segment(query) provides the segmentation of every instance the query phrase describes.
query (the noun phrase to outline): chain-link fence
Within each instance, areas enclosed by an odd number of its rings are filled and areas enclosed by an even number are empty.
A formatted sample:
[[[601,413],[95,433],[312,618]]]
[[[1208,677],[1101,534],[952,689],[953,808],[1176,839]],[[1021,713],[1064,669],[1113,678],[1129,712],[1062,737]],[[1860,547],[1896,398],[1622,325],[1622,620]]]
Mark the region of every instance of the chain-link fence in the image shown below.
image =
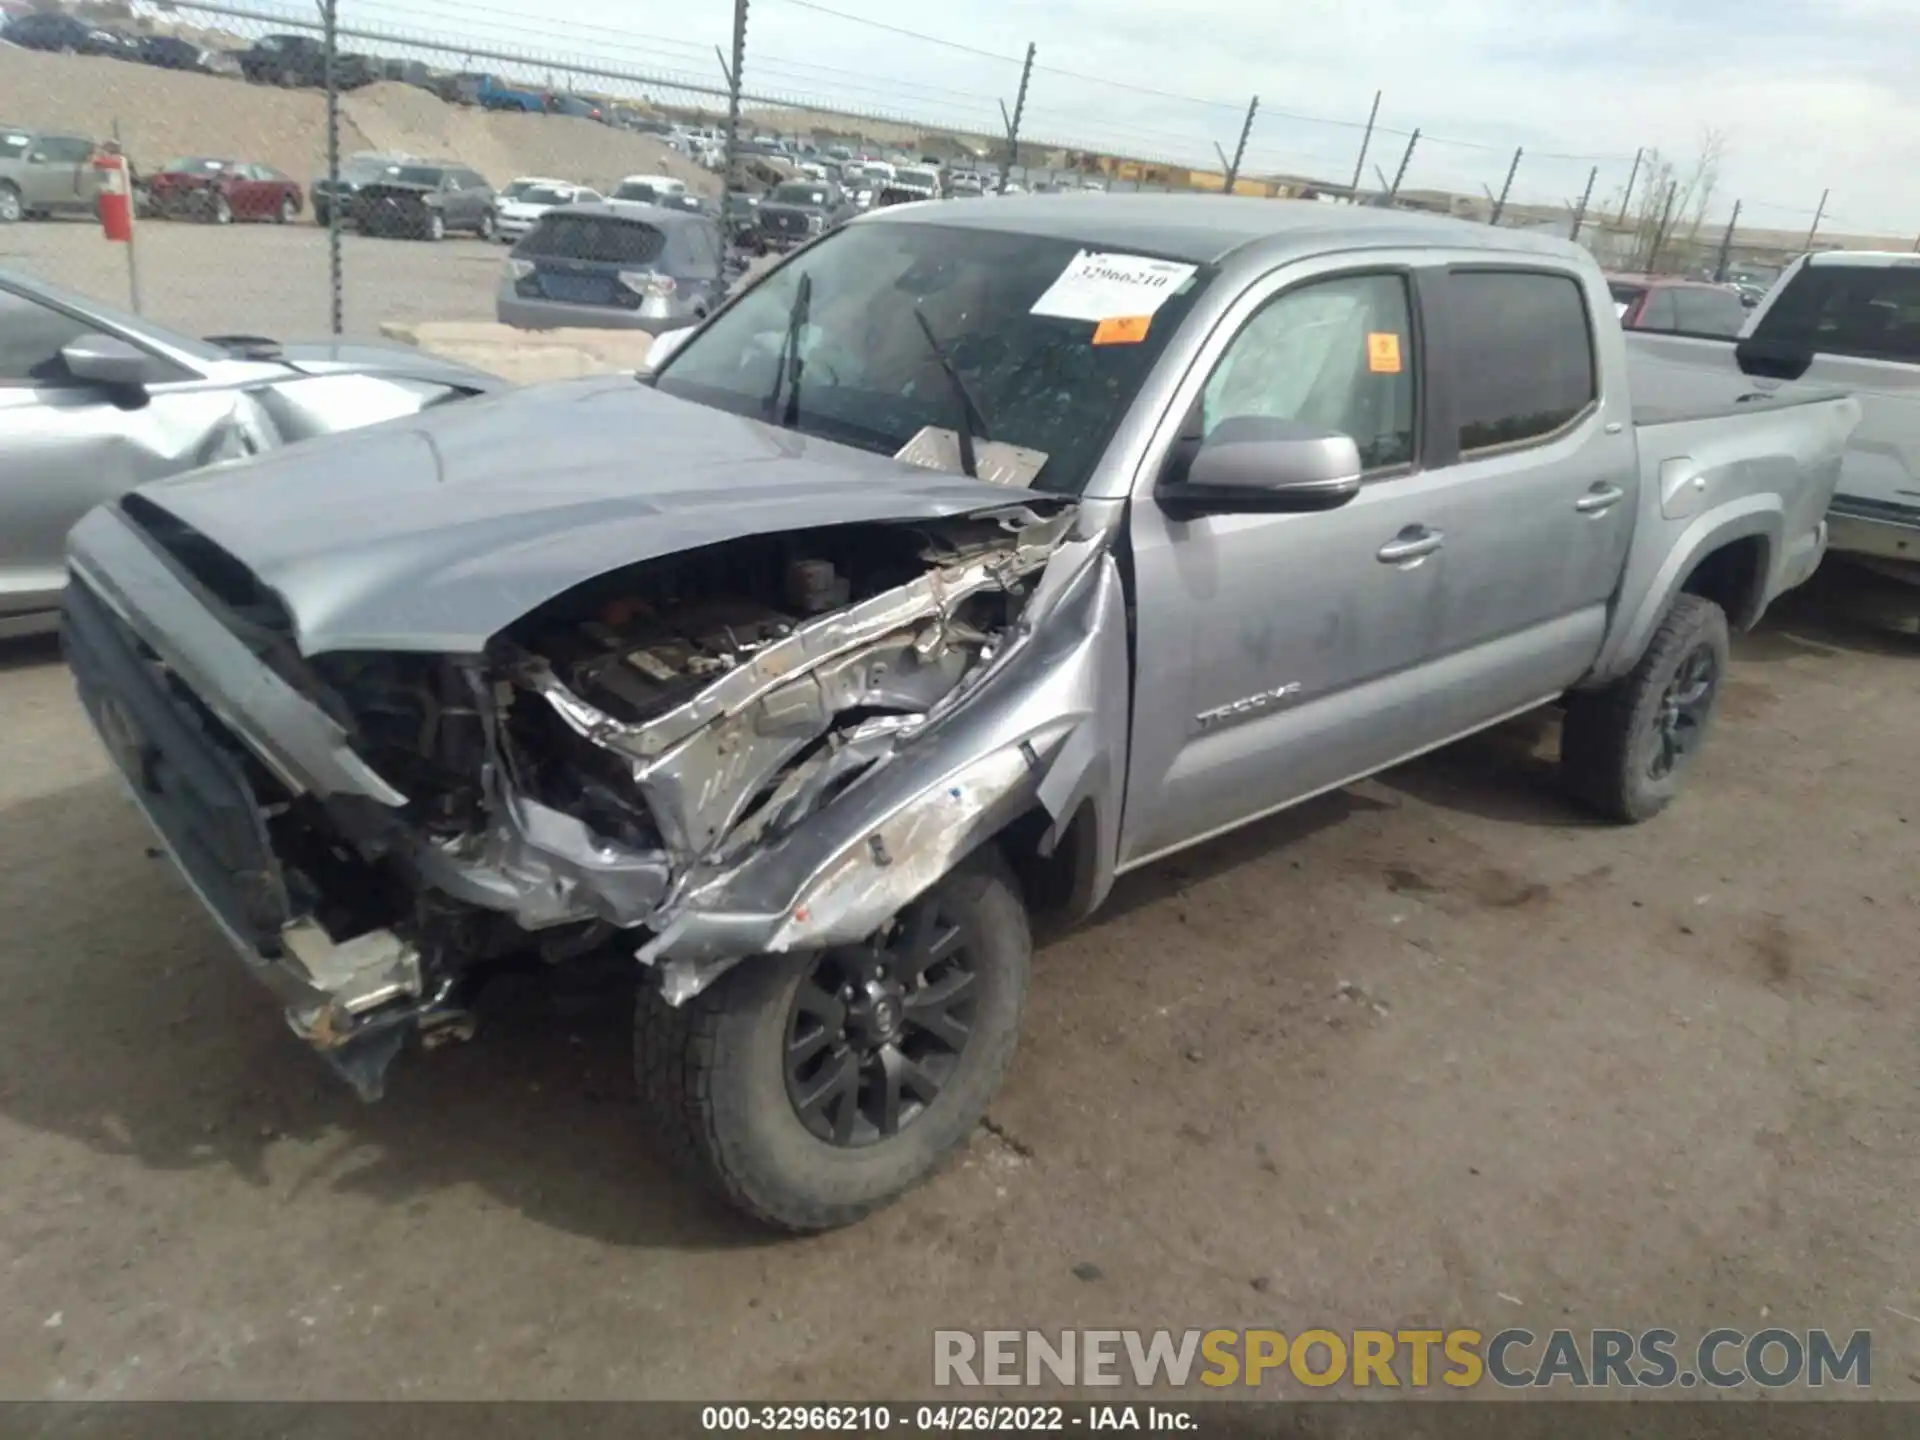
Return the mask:
[[[1439,135],[1399,123],[1381,95],[1346,117],[1308,116],[1262,100],[1186,96],[1099,71],[913,31],[804,0],[759,0],[750,34],[746,0],[711,40],[582,24],[464,0],[320,0],[0,0],[34,8],[9,20],[0,60],[0,261],[196,332],[373,335],[394,321],[491,318],[527,287],[498,242],[518,239],[550,206],[628,194],[704,215],[734,251],[777,249],[864,206],[924,195],[1029,190],[1190,191],[1402,207],[1580,239],[1608,269],[1761,285],[1793,256],[1851,227],[1823,198],[1803,209],[1724,195],[1715,151],[1678,163],[1656,154],[1574,154]],[[105,241],[94,216],[100,148],[115,140],[133,168],[139,217],[132,245]],[[898,69],[838,63],[854,30],[899,48]],[[631,310],[634,293],[616,274],[606,289],[610,305]],[[939,84],[915,79],[937,61]]]

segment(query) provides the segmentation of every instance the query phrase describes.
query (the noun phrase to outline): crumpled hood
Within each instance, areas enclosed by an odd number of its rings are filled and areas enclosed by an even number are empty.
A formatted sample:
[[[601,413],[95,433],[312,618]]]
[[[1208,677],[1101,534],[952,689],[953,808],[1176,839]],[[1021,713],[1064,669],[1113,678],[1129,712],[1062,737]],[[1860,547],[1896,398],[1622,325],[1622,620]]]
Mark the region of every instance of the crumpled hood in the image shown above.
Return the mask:
[[[919,467],[668,397],[624,374],[505,392],[145,486],[139,493],[237,558],[288,606],[303,653],[366,649],[470,653],[543,602],[589,579],[626,565],[739,537],[842,523],[933,518],[1039,498],[1028,492]]]

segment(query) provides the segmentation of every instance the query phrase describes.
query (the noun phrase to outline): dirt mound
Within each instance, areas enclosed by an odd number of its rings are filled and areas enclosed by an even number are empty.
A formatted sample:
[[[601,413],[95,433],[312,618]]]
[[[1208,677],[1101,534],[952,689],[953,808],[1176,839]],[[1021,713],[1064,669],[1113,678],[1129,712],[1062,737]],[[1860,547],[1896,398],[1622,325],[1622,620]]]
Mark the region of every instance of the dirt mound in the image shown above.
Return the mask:
[[[325,105],[321,94],[254,86],[238,80],[170,71],[106,58],[71,56],[0,47],[0,118],[12,124],[61,129],[105,140],[117,124],[125,149],[140,170],[150,171],[179,155],[227,156],[269,164],[303,181],[325,168]],[[341,151],[371,148],[351,124],[342,124]]]
[[[718,195],[719,179],[652,137],[624,132],[585,118],[489,111],[446,103],[414,86],[382,81],[343,97],[343,113],[376,149],[404,151],[431,158],[453,158],[475,167],[497,185],[519,175],[547,175],[607,188],[629,173],[669,174],[681,179],[700,194]]]
[[[68,130],[104,139],[117,127],[135,166],[149,172],[177,155],[206,154],[267,163],[304,182],[325,170],[325,97],[319,93],[252,85],[239,80],[169,71],[120,61],[0,48],[0,122]],[[385,81],[342,97],[340,151],[395,150],[468,164],[499,185],[520,174],[550,175],[608,187],[629,173],[665,173],[681,178],[701,195],[718,195],[719,179],[656,140],[576,117],[498,113],[449,104],[415,87]]]

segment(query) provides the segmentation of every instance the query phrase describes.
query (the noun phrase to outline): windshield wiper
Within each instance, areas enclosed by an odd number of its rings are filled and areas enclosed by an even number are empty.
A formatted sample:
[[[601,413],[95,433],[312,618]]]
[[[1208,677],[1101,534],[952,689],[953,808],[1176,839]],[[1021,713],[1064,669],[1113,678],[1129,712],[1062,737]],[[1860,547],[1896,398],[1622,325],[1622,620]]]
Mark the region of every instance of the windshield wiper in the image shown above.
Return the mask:
[[[785,428],[793,428],[798,422],[799,386],[805,364],[800,351],[801,335],[809,319],[812,282],[810,273],[803,273],[798,282],[795,299],[789,313],[786,334],[772,388],[767,398],[765,408],[769,419]],[[786,393],[784,410],[780,408],[783,385]]]
[[[987,420],[976,398],[934,333],[923,313],[916,306],[912,313],[934,357],[949,380],[960,403],[961,422],[957,430],[960,463],[964,474],[970,478],[977,478],[977,460],[974,442],[976,437],[983,442],[991,439]]]

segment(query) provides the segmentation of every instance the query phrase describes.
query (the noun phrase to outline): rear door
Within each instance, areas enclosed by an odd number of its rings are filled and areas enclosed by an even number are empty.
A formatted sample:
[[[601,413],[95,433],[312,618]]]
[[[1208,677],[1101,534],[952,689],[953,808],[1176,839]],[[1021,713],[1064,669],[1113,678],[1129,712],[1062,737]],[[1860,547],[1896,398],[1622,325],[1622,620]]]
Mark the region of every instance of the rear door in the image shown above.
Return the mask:
[[[1549,698],[1579,678],[1599,652],[1609,604],[1625,565],[1639,480],[1621,331],[1592,323],[1613,302],[1601,278],[1574,263],[1531,259],[1453,263],[1423,288],[1432,380],[1433,441],[1430,509],[1446,535],[1437,623],[1452,690],[1441,698],[1458,728],[1469,728]]]

